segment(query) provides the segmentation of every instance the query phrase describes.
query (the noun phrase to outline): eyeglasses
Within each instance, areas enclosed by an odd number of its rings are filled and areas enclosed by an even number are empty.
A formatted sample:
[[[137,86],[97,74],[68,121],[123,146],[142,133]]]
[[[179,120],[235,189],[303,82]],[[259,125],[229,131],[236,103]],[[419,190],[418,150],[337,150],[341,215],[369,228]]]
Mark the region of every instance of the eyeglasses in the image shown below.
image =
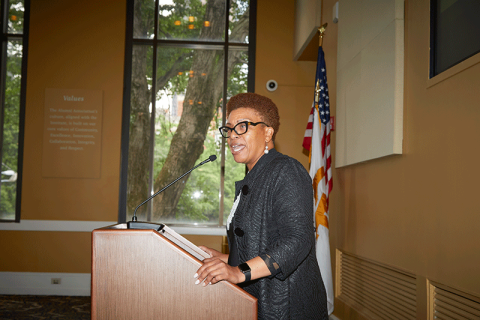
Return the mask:
[[[259,124],[263,124],[269,127],[266,123],[262,122],[256,122],[256,123],[248,121],[238,122],[233,128],[231,128],[227,126],[220,127],[219,130],[221,134],[224,138],[228,138],[230,137],[232,130],[233,132],[234,130],[237,135],[241,135],[245,134],[248,130],[249,125],[253,126],[257,126]]]

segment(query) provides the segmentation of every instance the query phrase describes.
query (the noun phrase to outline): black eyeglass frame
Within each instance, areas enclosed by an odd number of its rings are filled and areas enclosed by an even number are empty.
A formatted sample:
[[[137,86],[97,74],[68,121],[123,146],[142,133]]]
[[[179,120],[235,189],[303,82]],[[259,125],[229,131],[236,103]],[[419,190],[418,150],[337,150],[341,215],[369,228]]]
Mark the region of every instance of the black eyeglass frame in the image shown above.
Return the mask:
[[[248,127],[249,125],[256,126],[259,124],[263,124],[268,127],[270,127],[270,126],[263,122],[256,122],[256,123],[249,121],[243,121],[238,123],[232,128],[231,128],[227,126],[223,126],[219,128],[220,134],[221,132],[222,137],[227,138],[228,138],[231,136],[231,132],[234,130],[237,135],[242,135],[248,132]],[[238,133],[235,128],[239,125],[242,125],[240,124],[244,124],[246,125],[245,132],[241,133]],[[226,129],[228,129],[228,131],[227,136],[224,135],[224,131],[222,131]]]

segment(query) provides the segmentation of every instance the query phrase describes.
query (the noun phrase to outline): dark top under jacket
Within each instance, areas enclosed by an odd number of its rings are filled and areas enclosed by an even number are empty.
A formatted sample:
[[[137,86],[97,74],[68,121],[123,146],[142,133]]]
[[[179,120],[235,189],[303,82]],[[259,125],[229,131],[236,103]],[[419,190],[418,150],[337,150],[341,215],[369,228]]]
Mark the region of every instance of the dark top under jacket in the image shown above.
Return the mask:
[[[328,319],[326,295],[315,254],[315,241],[313,213],[313,195],[311,177],[298,161],[272,149],[268,154],[262,156],[244,180],[236,182],[236,197],[242,192],[238,206],[227,233],[230,247],[229,264],[235,266],[258,256],[266,260],[272,275],[268,277],[250,281],[240,286],[258,299],[258,319]]]

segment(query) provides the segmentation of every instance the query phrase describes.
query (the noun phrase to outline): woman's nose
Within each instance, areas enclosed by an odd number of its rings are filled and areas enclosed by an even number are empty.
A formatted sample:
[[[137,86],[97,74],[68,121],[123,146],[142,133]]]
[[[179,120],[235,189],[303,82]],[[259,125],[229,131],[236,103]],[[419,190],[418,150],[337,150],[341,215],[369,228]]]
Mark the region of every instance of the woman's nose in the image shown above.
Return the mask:
[[[234,131],[236,130],[231,130],[230,135],[231,140],[233,137],[234,139],[238,138],[239,135]]]

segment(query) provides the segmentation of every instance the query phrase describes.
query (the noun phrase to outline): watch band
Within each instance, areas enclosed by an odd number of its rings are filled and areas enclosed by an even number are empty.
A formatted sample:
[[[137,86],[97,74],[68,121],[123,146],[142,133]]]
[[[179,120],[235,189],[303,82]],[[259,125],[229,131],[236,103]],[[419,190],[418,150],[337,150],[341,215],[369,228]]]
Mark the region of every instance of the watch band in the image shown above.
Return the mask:
[[[251,269],[247,263],[243,263],[238,266],[239,268],[245,276],[245,282],[247,282],[251,280]]]

